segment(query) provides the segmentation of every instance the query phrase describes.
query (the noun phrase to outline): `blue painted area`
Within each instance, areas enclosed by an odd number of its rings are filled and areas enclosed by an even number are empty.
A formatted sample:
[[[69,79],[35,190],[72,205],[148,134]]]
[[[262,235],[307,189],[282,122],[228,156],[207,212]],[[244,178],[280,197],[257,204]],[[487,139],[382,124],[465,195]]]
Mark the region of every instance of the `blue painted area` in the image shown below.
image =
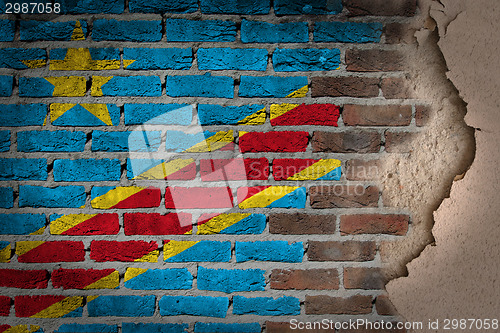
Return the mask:
[[[147,296],[100,296],[95,299],[88,302],[87,306],[89,317],[113,316],[124,317],[149,317],[153,316],[155,309],[155,295],[149,295]]]
[[[308,24],[305,22],[296,22],[276,24],[258,21],[253,21],[243,20],[241,28],[241,41],[244,43],[306,43],[309,39]]]
[[[15,21],[9,20],[0,20],[0,42],[11,42],[14,40],[15,34]]]
[[[204,75],[174,76],[167,76],[166,83],[166,89],[167,95],[174,97],[209,97],[230,98],[234,98],[234,82],[233,78],[225,76],[212,76],[209,72]]]
[[[78,131],[74,132],[60,130],[58,131],[23,131],[17,133],[17,150],[23,152],[83,152],[86,141],[86,133]]]
[[[299,187],[299,188],[277,200],[268,205],[267,208],[297,208],[301,209],[305,208],[306,200],[306,187]]]
[[[182,333],[187,332],[189,325],[187,324],[155,324],[133,323],[122,323],[122,333]]]
[[[261,325],[257,322],[252,323],[195,323],[194,333],[211,333],[215,332],[224,333],[261,333]]]
[[[120,180],[121,168],[119,159],[91,159],[63,160],[59,159],[54,161],[54,168],[53,173],[55,181],[70,181],[68,182],[81,181],[85,182],[94,181],[116,181]]]
[[[168,131],[166,139],[166,151],[182,152],[193,146],[206,140],[218,132],[214,132],[206,131],[193,134],[189,134],[182,131],[175,131],[171,130],[173,131]]]
[[[118,325],[92,324],[63,324],[59,328],[53,332],[56,333],[111,333],[118,333]]]
[[[246,314],[250,314],[264,316],[300,315],[300,299],[293,297],[286,297],[286,296],[275,299],[271,297],[262,297],[248,298],[241,296],[233,296],[233,314],[241,315]]]
[[[161,143],[161,131],[136,131],[114,132],[104,132],[95,130],[92,134],[92,151],[124,152],[130,151],[133,152],[152,152],[157,151]]]
[[[202,290],[219,291],[227,293],[246,291],[264,291],[266,283],[264,275],[266,271],[258,269],[245,269],[247,270],[234,269],[230,270],[226,269],[208,269],[198,266],[197,285],[198,289]]]
[[[164,162],[164,160],[154,159],[132,159],[128,158],[127,161],[127,177],[128,179],[132,179],[137,176],[150,169]]]
[[[336,168],[318,179],[319,180],[340,180],[341,176],[341,167],[338,167]]]
[[[0,152],[5,152],[10,150],[11,138],[11,132],[7,130],[3,131],[0,131]]]
[[[93,22],[92,39],[95,41],[105,41],[103,40],[118,41],[145,42],[156,42],[161,40],[162,36],[162,31],[161,20],[154,20],[150,21],[142,20],[126,21],[110,19],[98,19]]]
[[[76,25],[76,21],[58,22],[30,20],[28,20],[30,21],[20,21],[20,41],[35,41],[39,40],[44,41],[70,41]],[[87,22],[83,20],[79,20],[84,36],[87,36]]]
[[[161,81],[158,76],[115,76],[101,87],[103,96],[139,96],[148,97],[161,96],[162,92]]]
[[[201,125],[236,125],[241,120],[265,108],[265,105],[259,105],[229,106],[216,105],[204,104],[198,104],[198,115],[199,121]]]
[[[20,48],[2,48],[0,51],[0,68],[25,69],[30,68],[21,61],[25,60],[47,60],[46,52],[44,49],[34,48],[26,48],[28,49]]]
[[[0,180],[47,180],[47,159],[18,159],[0,158]]]
[[[19,96],[24,97],[52,97],[54,92],[55,86],[48,81],[44,78],[38,77],[19,77]]]
[[[91,190],[91,200],[95,200],[94,199],[103,195],[116,188],[116,186],[93,186]]]
[[[201,0],[201,12],[208,14],[232,14],[249,15],[268,14],[270,10],[270,0]]]
[[[167,41],[172,42],[231,42],[236,40],[236,27],[235,23],[230,21],[210,20],[200,20],[200,21],[181,19],[166,19]]]
[[[60,317],[63,318],[67,318],[82,317],[83,312],[83,308],[81,307],[80,307]]]
[[[8,97],[12,95],[13,85],[13,77],[11,76],[1,75],[0,78],[0,97]]]
[[[153,0],[149,1],[139,0],[129,0],[129,6],[130,12],[151,13],[156,13],[160,14],[169,13],[190,13],[194,12],[198,10],[198,4],[197,0],[178,0],[174,1],[168,0]]]
[[[14,196],[12,187],[0,187],[0,208],[12,208],[13,206],[13,202]]]
[[[88,48],[89,52],[91,56],[92,60],[120,60],[120,53],[119,49],[115,48]],[[51,49],[49,56],[51,60],[64,60],[66,56],[68,48],[57,48],[55,49]]]
[[[59,2],[61,5],[61,14],[80,14],[87,13],[96,14],[100,13],[119,14],[123,13],[125,6],[124,0],[108,0],[104,1],[86,0],[66,0]]]
[[[243,49],[221,48],[200,48],[197,53],[198,67],[201,70],[240,70],[265,71],[267,67],[268,53],[266,49]]]
[[[189,248],[178,254],[165,260],[165,262],[229,262],[231,258],[231,242],[227,241],[223,242],[211,241],[200,241]]]
[[[307,71],[330,71],[338,69],[340,62],[340,49],[279,49],[279,48],[274,51],[272,58],[274,70],[280,72]]]
[[[0,241],[0,250],[2,250],[6,248],[6,247],[10,245],[10,242],[6,241]]]
[[[187,125],[191,124],[193,113],[193,106],[189,104],[125,104],[124,107],[125,121],[125,125],[139,125],[143,124],[154,125]]]
[[[245,76],[241,76],[241,81],[239,89],[239,97],[271,97],[284,98],[295,91],[308,85],[308,80],[306,76],[292,77],[285,77],[265,76],[261,77]]]
[[[342,4],[342,0],[274,0],[274,10],[276,15],[283,15],[320,14],[337,14],[341,12],[343,7]]]
[[[222,230],[219,234],[261,234],[264,230],[266,226],[266,216],[263,214],[251,214],[251,215],[228,227]]]
[[[62,186],[51,188],[39,186],[24,185],[19,187],[19,207],[33,207],[37,208],[41,207],[56,208],[79,208],[85,204],[86,196],[85,188],[82,186]]]
[[[192,50],[191,48],[124,48],[123,58],[125,63],[125,68],[129,70],[145,70],[166,69],[185,70],[190,69],[193,61]],[[127,65],[126,60],[135,60],[131,64]]]
[[[237,241],[235,246],[236,262],[244,262],[252,260],[261,261],[287,262],[294,263],[302,262],[302,259],[304,251],[302,242],[298,242],[289,244],[287,241],[267,241],[245,242],[239,242]]]
[[[123,283],[126,288],[137,290],[165,290],[188,289],[192,288],[193,277],[187,268],[172,268],[170,269],[149,269],[145,272]]]
[[[164,296],[159,300],[160,315],[165,316],[172,316],[185,315],[200,316],[225,318],[226,316],[229,305],[229,300],[227,297],[191,296]]]
[[[351,22],[316,22],[314,26],[314,42],[328,42],[351,43],[363,43],[380,42],[383,26],[381,23],[373,22],[369,23]]]
[[[109,126],[101,120],[95,116],[85,108],[87,104],[77,104],[56,119],[51,122],[53,126],[82,126],[86,127],[101,126]],[[120,120],[120,108],[113,104],[106,104],[107,110],[113,126],[118,125]]]
[[[28,235],[36,231],[45,226],[46,219],[44,214],[0,214],[0,234],[5,235]]]

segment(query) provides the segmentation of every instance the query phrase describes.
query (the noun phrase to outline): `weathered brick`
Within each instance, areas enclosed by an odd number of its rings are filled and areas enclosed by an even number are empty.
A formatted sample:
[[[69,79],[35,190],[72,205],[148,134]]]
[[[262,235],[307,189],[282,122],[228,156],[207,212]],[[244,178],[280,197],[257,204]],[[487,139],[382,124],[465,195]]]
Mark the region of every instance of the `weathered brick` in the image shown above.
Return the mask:
[[[422,105],[417,105],[415,108],[415,114],[416,126],[420,127],[428,125],[430,120],[431,114],[431,107]]]
[[[390,329],[386,328],[384,329],[378,328],[380,329],[375,329],[376,326],[374,324],[372,328],[368,327],[364,328],[363,331],[365,333],[407,333],[407,331],[405,328],[399,329],[396,328],[397,322],[391,322],[392,326],[392,328]],[[343,329],[339,330],[339,333],[355,333],[359,332],[359,329]],[[385,325],[387,326],[388,321],[387,320]]]
[[[269,175],[269,161],[265,158],[261,158],[257,159],[220,159],[200,160],[200,174],[202,181],[214,181],[237,180],[267,180]]]
[[[247,291],[264,291],[266,283],[264,275],[266,271],[258,269],[248,269],[244,270],[240,269],[209,269],[199,266],[197,276],[197,285],[198,289],[203,290],[219,291],[227,293]]]
[[[305,208],[306,198],[306,187],[288,186],[256,186],[252,187],[241,187],[237,189],[238,207],[242,209],[257,208],[288,208],[286,209],[297,208],[301,209]]]
[[[47,77],[43,78],[35,77],[21,77],[19,80],[19,96],[26,97],[81,97],[85,95],[87,90],[85,77],[71,76],[63,76],[61,77]]]
[[[420,133],[408,132],[385,132],[385,148],[386,152],[391,153],[408,153],[412,151],[416,148],[416,144],[419,144],[416,140],[419,134]]]
[[[192,234],[192,218],[190,213],[168,213],[164,215],[157,213],[125,213],[123,217],[124,229],[125,235],[175,235]]]
[[[118,214],[69,214],[65,215],[55,214],[50,215],[50,233],[53,235],[73,235],[77,236],[90,235],[113,235],[118,234],[120,228]]]
[[[229,262],[231,258],[231,242],[227,241],[222,242],[212,241],[183,241],[165,240],[164,245],[164,262]]]
[[[319,269],[297,270],[274,269],[271,274],[270,279],[270,285],[272,289],[280,289],[284,290],[288,289],[305,290],[334,290],[339,289],[339,280],[338,271],[335,269]]]
[[[323,152],[346,153],[376,153],[380,151],[381,142],[380,133],[368,131],[362,132],[358,131],[342,132],[325,132],[315,131],[312,138],[312,144],[313,152]]]
[[[87,22],[84,20],[61,22],[56,22],[32,20],[27,21],[23,20],[20,23],[20,41],[61,41],[80,40],[84,40],[87,35]]]
[[[232,130],[215,132],[205,131],[192,134],[182,131],[168,130],[165,145],[167,151],[196,153],[211,152],[218,150],[225,151],[230,151],[234,150],[234,139]]]
[[[340,64],[340,50],[335,48],[331,49],[317,49],[313,48],[299,49],[282,49],[278,48],[273,52],[272,61],[274,70],[278,72],[310,71],[330,71],[338,69]]]
[[[336,97],[340,97],[344,96],[349,97],[356,97],[360,98],[377,97],[379,94],[379,78],[357,77],[311,77],[311,89],[312,97],[322,97],[327,96]]]
[[[297,321],[297,325],[293,325],[289,322],[274,322],[266,321],[265,326],[266,324],[266,333],[291,333],[298,332],[297,329],[299,329],[299,324]],[[309,322],[304,324],[304,328],[301,328],[299,332],[304,333],[331,333],[332,331],[330,328],[322,329],[317,326],[320,322]],[[305,328],[307,324],[314,325],[310,327]]]
[[[270,120],[272,126],[317,125],[315,126],[338,126],[337,122],[340,115],[340,107],[333,104],[294,104],[284,103],[282,104],[272,104],[270,108]]]
[[[161,20],[154,20],[150,21],[142,20],[126,21],[110,19],[98,19],[93,22],[92,37],[93,41],[102,41],[106,40],[115,41],[146,42],[156,42],[161,40],[162,36],[161,28],[162,29]]]
[[[330,22],[326,21],[324,22],[315,22],[314,27],[314,42],[327,42],[350,43],[367,43],[380,42],[383,24],[375,22],[368,23],[354,22]]]
[[[0,78],[0,97],[9,97],[12,95],[13,87],[13,76],[1,75]]]
[[[154,269],[134,268],[128,267],[124,277],[124,287],[135,290],[183,290],[192,288],[193,278],[192,274],[186,268]]]
[[[85,70],[83,71],[93,70],[97,71],[119,69],[121,64],[120,57],[120,50],[116,48],[55,48],[50,50],[50,70],[60,70],[64,71],[73,70]]]
[[[86,195],[85,188],[82,186],[60,186],[51,188],[39,186],[21,185],[19,188],[19,207],[33,207],[37,208],[41,207],[58,208],[80,208],[85,205]]]
[[[287,241],[266,241],[244,242],[236,241],[235,248],[236,262],[244,262],[253,260],[260,261],[289,262],[295,263],[302,262],[302,259],[304,251],[302,242],[297,242],[289,244]]]
[[[285,77],[269,76],[255,77],[242,75],[240,79],[239,94],[240,97],[270,97],[283,98],[287,97],[292,98],[298,98],[306,96],[308,89],[308,79],[304,76]]]
[[[230,332],[239,333],[261,333],[261,327],[258,322],[250,323],[203,323],[199,322],[195,324],[194,332],[197,333],[225,332],[232,333]]]
[[[119,272],[115,269],[104,269],[100,270],[94,269],[64,269],[60,268],[52,272],[51,280],[54,288],[87,290],[92,289],[114,289],[119,287]]]
[[[354,49],[346,50],[346,63],[348,71],[361,72],[397,71],[402,71],[408,66],[404,55],[400,51],[394,50],[388,50],[368,49],[364,50]]]
[[[6,131],[0,131],[0,152],[5,152],[10,150],[11,140],[11,132],[8,130],[4,130]]]
[[[381,172],[381,160],[370,160],[352,159],[347,162],[345,174],[347,180],[361,181],[372,180],[376,180],[380,178]]]
[[[10,297],[6,296],[0,296],[0,316],[9,316],[12,300]]]
[[[17,133],[17,150],[23,152],[82,152],[84,149],[86,141],[86,133],[79,131],[69,132],[71,131],[22,131]]]
[[[0,50],[0,68],[24,69],[35,68],[39,68],[45,66],[47,62],[46,50],[38,48],[30,48],[26,49],[20,48],[4,48]]]
[[[149,317],[153,316],[155,309],[155,302],[156,298],[154,295],[140,296],[131,296],[87,296],[87,308],[89,317],[106,317],[110,316],[117,317]]]
[[[203,97],[234,98],[234,82],[233,78],[226,76],[212,76],[209,72],[204,75],[172,76],[167,76],[166,83],[166,94],[173,97]]]
[[[193,59],[191,48],[124,48],[123,59],[125,69],[132,70],[147,70],[166,69],[185,70],[190,69]]]
[[[198,104],[198,119],[201,125],[259,125],[264,124],[266,117],[266,109],[264,105],[257,104],[238,106],[228,106],[205,104]]]
[[[344,110],[342,115],[345,126],[407,126],[410,124],[412,116],[412,110],[410,105],[344,105]]]
[[[225,318],[229,307],[229,299],[225,297],[195,296],[163,296],[159,302],[160,316],[173,316],[186,315],[197,316],[212,317]]]
[[[169,323],[165,324],[147,323],[122,323],[122,328],[121,333],[143,333],[160,332],[179,333],[183,333],[187,331],[189,327],[189,324],[175,324]]]
[[[125,104],[124,107],[125,121],[125,125],[140,125],[144,124],[151,125],[187,125],[191,124],[193,109],[192,105],[186,104]]]
[[[167,41],[172,42],[233,42],[236,38],[236,26],[234,22],[217,20],[205,20],[199,21],[183,19],[167,19],[166,21]]]
[[[46,295],[41,295],[39,296],[16,296],[14,302],[16,317],[47,318],[76,317],[82,317],[83,297],[79,296]]]
[[[359,16],[363,15],[376,16],[413,16],[416,11],[416,0],[406,0],[390,2],[382,0],[343,0],[342,2],[349,12],[349,16]]]
[[[309,180],[340,180],[341,174],[341,161],[334,159],[322,159],[318,160],[310,159],[273,159],[273,176],[275,180],[298,180],[302,181]]]
[[[81,262],[85,260],[85,251],[83,242],[79,241],[18,241],[16,244],[16,251],[18,262],[23,263],[43,263],[66,262]]]
[[[367,290],[376,289],[383,289],[385,285],[385,279],[380,269],[380,268],[354,267],[345,267],[344,270],[344,287],[347,289],[363,289]]]
[[[328,296],[324,295],[312,296],[306,295],[305,302],[305,313],[310,315],[329,314],[342,314],[355,315],[368,314],[372,312],[372,296],[367,296],[357,295],[346,298]]]
[[[257,21],[250,21],[243,19],[241,27],[241,41],[244,43],[305,43],[309,41],[308,30],[308,24],[305,22],[295,22],[275,24]]]
[[[129,0],[129,6],[130,12],[135,13],[139,12],[142,13],[156,13],[160,14],[169,13],[189,13],[194,12],[198,10],[198,4],[197,0],[177,0],[175,1],[167,0],[145,1],[139,0]]]
[[[61,2],[61,14],[82,14],[86,13],[93,14],[103,13],[114,14],[119,14],[123,13],[125,6],[124,0],[109,0],[102,2],[96,2],[92,0],[80,0],[76,2],[72,1]]]
[[[57,126],[83,126],[87,127],[102,126],[115,126],[119,124],[120,120],[120,109],[117,105],[111,104],[76,104],[54,103],[50,105],[50,116],[52,125]]]
[[[249,1],[229,0],[201,0],[201,12],[208,14],[230,14],[249,15],[268,14],[270,10],[270,0],[253,0]]]
[[[189,208],[193,209],[216,208],[229,208],[233,207],[233,199],[231,189],[228,187],[212,187],[208,188],[198,187],[167,187],[165,195],[165,207],[168,209],[180,209]]]
[[[126,262],[156,262],[159,254],[157,243],[153,241],[149,242],[143,241],[104,241],[106,240],[99,241],[95,240],[91,242],[90,249],[90,259],[99,262],[115,261]]]
[[[32,214],[29,213],[25,214],[0,214],[0,235],[25,235],[34,234],[40,231],[40,229],[44,228],[46,220],[44,214]]]
[[[0,180],[47,180],[47,160],[43,158],[32,159],[16,158],[0,158]]]
[[[377,207],[379,198],[379,190],[376,186],[350,185],[335,185],[331,186],[314,186],[309,189],[311,207],[315,209],[332,208],[358,208]]]
[[[66,160],[59,160],[54,160],[54,179],[56,182],[63,181],[82,181],[86,182],[95,181],[116,181],[120,180],[121,170],[120,160],[116,159],[88,159]]]
[[[0,269],[0,286],[3,287],[13,288],[28,289],[42,289],[47,288],[49,277],[48,271],[44,270],[29,270],[7,269]]]
[[[127,178],[137,180],[156,180],[160,179],[177,180],[191,180],[195,178],[196,174],[196,164],[194,159],[175,159],[164,161],[166,160],[148,159],[127,159]]]
[[[413,44],[417,42],[415,35],[416,29],[408,24],[394,23],[389,23],[384,26],[383,33],[385,37],[385,42],[389,44]]]
[[[277,132],[247,132],[239,131],[239,148],[242,153],[251,152],[304,152],[306,149],[308,141],[308,132],[281,131]]]
[[[365,234],[380,234],[403,235],[407,233],[410,220],[409,215],[385,214],[360,214],[356,215],[345,215],[341,216],[340,229],[342,235]]]
[[[266,49],[255,49],[251,48],[247,49],[219,48],[200,48],[197,52],[198,68],[201,70],[240,70],[265,71],[267,66],[268,52]]]
[[[6,241],[0,241],[0,263],[9,263],[12,256],[11,251],[11,246],[10,242]]]
[[[14,127],[29,126],[42,126],[46,117],[47,113],[47,106],[44,104],[2,104],[0,107],[0,123],[4,126]]]
[[[342,1],[340,0],[326,1],[328,0],[305,0],[307,1],[299,0],[276,0],[274,3],[274,10],[276,15],[288,15],[311,14],[339,14],[342,10]]]
[[[101,96],[135,96],[150,97],[161,96],[162,94],[161,79],[157,76],[114,76],[110,77],[98,76],[93,76],[92,79],[91,95],[96,97]]]
[[[13,188],[11,187],[0,187],[0,208],[11,208],[13,207],[14,199],[14,195]]]
[[[309,241],[308,245],[309,245],[307,254],[310,261],[370,261],[374,259],[376,252],[376,246],[375,242],[367,241],[363,242],[353,241],[344,241],[340,242],[334,241]]]
[[[300,315],[300,300],[297,298],[284,296],[279,298],[265,297],[260,297],[248,298],[241,296],[233,296],[233,314],[241,315],[250,314],[262,316],[272,316],[295,315]]]
[[[0,42],[11,42],[14,40],[15,34],[15,21],[11,20],[0,20]]]
[[[208,213],[206,214],[202,214],[198,220],[197,235],[224,234],[261,234],[264,230],[266,226],[266,216],[263,214],[237,213],[217,214],[219,213]]]
[[[56,333],[61,333],[88,332],[118,333],[118,325],[95,324],[62,324],[58,329],[53,332]]]
[[[394,78],[383,78],[381,81],[381,87],[383,95],[386,99],[409,99],[414,98],[414,94],[412,88],[410,87],[410,83],[408,79],[404,78]]]
[[[93,131],[92,134],[92,151],[123,152],[152,152],[157,151],[161,143],[161,131],[127,131],[123,132]]]
[[[379,315],[396,316],[398,315],[398,311],[392,303],[387,295],[381,295],[376,297],[375,306],[376,310]]]
[[[336,216],[329,214],[328,216],[322,215],[316,215],[301,213],[285,214],[287,213],[275,213],[270,215],[269,216],[269,232],[272,234],[292,234],[296,235],[305,234],[334,234],[336,227]]]

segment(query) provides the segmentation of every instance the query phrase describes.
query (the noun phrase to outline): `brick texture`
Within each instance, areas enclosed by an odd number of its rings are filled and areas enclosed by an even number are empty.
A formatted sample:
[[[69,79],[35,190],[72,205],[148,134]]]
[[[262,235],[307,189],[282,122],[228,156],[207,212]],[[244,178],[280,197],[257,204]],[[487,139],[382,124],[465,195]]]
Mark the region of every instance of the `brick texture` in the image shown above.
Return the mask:
[[[375,258],[376,250],[376,243],[367,241],[362,242],[358,241],[345,241],[341,242],[333,241],[310,241],[309,243],[308,256],[310,261],[370,261]]]

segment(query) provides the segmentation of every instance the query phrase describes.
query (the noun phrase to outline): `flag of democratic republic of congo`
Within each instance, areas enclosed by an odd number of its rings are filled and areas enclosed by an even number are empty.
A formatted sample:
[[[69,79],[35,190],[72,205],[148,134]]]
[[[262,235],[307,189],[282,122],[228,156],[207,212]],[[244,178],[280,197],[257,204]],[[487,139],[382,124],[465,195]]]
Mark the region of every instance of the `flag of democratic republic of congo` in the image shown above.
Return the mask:
[[[242,187],[238,188],[237,193],[238,202],[241,209],[254,208],[305,208],[306,198],[306,191],[305,187],[287,186],[257,186],[253,187]]]
[[[275,180],[340,180],[341,174],[341,161],[334,159],[322,159],[318,160],[312,159],[274,159],[273,164],[273,175]]]
[[[161,199],[161,193],[160,189],[152,187],[146,187],[148,188],[134,186],[124,187],[112,187],[106,186],[102,187],[94,186],[91,191],[91,207],[98,209],[110,209],[115,208],[119,209],[136,208],[144,208],[159,207]]]
[[[50,233],[54,235],[108,235],[117,234],[119,230],[119,219],[117,214],[70,214],[66,215],[54,214],[50,216]]]

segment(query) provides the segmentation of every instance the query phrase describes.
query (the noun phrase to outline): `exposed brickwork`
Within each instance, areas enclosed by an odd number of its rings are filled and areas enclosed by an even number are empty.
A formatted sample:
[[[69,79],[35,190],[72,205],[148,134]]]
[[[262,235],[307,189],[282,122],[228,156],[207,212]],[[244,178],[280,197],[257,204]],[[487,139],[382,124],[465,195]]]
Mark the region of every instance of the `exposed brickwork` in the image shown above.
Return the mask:
[[[323,242],[319,241],[310,241],[309,244],[308,256],[310,261],[370,261],[375,258],[376,250],[376,243],[367,241],[362,242],[358,241],[342,241],[344,242],[330,241]]]

